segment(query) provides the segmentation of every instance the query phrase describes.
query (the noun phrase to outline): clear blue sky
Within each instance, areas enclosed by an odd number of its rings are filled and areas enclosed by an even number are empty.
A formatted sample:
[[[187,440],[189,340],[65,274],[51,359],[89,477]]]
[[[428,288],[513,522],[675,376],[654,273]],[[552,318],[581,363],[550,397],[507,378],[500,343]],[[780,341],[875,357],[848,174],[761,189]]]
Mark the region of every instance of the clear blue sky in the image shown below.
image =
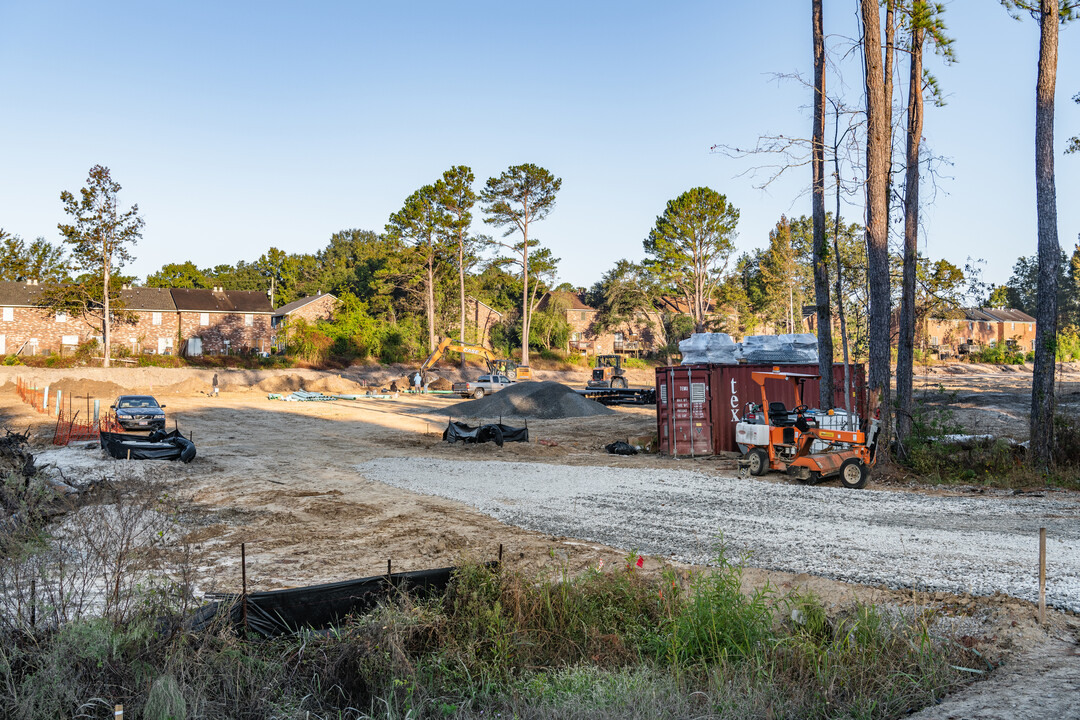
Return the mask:
[[[723,192],[741,211],[738,248],[761,246],[779,216],[809,214],[809,168],[763,192],[738,173],[748,166],[709,151],[713,144],[749,145],[760,134],[808,135],[807,90],[770,80],[771,73],[811,70],[810,2],[507,2],[105,3],[0,1],[0,226],[28,240],[41,236],[57,242],[61,190],[79,191],[92,164],[106,164],[123,187],[121,201],[138,203],[147,227],[128,271],[143,277],[168,262],[192,260],[201,266],[255,259],[272,245],[290,252],[316,252],[338,229],[381,229],[406,196],[456,163],[471,165],[481,183],[514,163],[535,162],[564,179],[556,208],[535,232],[562,260],[559,279],[588,286],[619,258],[641,259],[643,239],[668,199],[701,184]],[[1038,41],[1037,23],[1012,21],[996,0],[949,2],[946,17],[959,62],[948,67],[929,59],[949,98],[947,107],[927,109],[925,137],[935,151],[952,159],[935,204],[925,211],[924,252],[962,265],[968,255],[987,260],[986,280],[1004,282],[1017,255],[1034,253],[1036,239],[1033,168],[1034,86]],[[1059,58],[1057,140],[1080,133],[1080,107],[1070,100],[1080,89],[1080,27],[1064,27]],[[1060,238],[1070,252],[1080,230],[1080,155],[1061,155],[1056,156]],[[856,35],[856,1],[826,2],[826,33],[849,38]],[[860,65],[850,61],[844,70],[849,102],[860,102]],[[849,219],[861,220],[862,207],[848,207]]]

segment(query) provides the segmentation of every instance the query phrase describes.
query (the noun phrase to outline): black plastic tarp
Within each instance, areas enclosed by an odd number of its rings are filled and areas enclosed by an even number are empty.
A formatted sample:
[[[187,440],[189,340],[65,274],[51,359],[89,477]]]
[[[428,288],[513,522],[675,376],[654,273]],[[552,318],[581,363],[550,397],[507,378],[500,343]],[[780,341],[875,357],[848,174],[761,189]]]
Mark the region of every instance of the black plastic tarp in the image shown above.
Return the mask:
[[[450,443],[460,442],[467,443],[475,443],[494,442],[501,447],[504,442],[528,442],[528,428],[517,428],[497,423],[483,424],[477,427],[470,426],[462,422],[450,421],[443,435],[443,440]]]
[[[186,463],[192,461],[196,455],[196,449],[193,443],[174,429],[169,432],[156,431],[147,436],[100,431],[101,446],[115,459],[149,459],[180,460]]]
[[[404,592],[421,599],[444,593],[456,568],[450,567],[370,577],[319,585],[264,592],[248,593],[247,598],[247,626],[249,631],[267,637],[297,632],[306,629],[318,630],[332,627],[351,615],[361,614],[371,610],[381,601],[395,593]],[[199,609],[189,622],[190,630],[200,631],[209,627],[222,612],[226,612],[229,624],[238,629],[243,627],[243,603],[240,595],[228,595]]]

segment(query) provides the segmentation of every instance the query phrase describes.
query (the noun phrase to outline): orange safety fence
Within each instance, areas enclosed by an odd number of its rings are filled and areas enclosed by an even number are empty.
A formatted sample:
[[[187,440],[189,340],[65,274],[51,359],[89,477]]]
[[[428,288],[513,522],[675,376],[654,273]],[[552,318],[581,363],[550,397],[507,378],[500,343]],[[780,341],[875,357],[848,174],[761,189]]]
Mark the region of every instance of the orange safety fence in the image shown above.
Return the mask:
[[[53,441],[54,445],[64,446],[73,441],[99,439],[99,431],[114,432],[123,432],[113,413],[106,413],[97,421],[87,419],[79,420],[79,410],[71,415],[62,410],[58,416]]]
[[[91,397],[77,399],[81,403],[84,399],[86,403],[86,412],[80,420],[80,411],[72,409],[73,399],[71,395],[62,396],[58,399],[56,395],[46,396],[48,390],[31,387],[21,378],[16,378],[16,392],[22,400],[41,413],[55,413],[57,419],[54,431],[53,444],[63,446],[72,441],[98,439],[100,431],[115,432],[124,432],[112,412],[104,413],[98,420],[90,419],[90,411]],[[67,400],[67,407],[63,408],[63,400]]]
[[[16,378],[16,390],[21,399],[39,412],[45,413],[48,410],[45,403],[45,390],[31,387],[24,382],[21,378]]]

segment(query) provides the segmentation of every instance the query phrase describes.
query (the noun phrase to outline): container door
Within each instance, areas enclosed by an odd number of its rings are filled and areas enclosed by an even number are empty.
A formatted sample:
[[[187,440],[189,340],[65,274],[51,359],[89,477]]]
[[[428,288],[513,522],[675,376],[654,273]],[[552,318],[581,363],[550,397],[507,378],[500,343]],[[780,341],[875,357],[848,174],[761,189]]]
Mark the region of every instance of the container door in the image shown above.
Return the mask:
[[[674,455],[685,456],[713,455],[711,404],[709,381],[709,373],[706,367],[682,366],[673,369],[669,389],[671,393],[670,404],[672,433],[670,453]]]

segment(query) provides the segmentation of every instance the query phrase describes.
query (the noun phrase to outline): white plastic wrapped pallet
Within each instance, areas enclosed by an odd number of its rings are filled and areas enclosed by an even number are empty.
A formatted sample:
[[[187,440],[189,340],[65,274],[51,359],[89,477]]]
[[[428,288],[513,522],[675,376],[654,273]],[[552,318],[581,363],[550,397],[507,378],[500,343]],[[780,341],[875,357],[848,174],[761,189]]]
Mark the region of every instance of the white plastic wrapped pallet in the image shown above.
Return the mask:
[[[738,362],[739,354],[738,346],[727,333],[696,333],[679,343],[679,348],[682,355],[682,364],[712,363],[723,364],[733,364]]]
[[[696,333],[679,344],[683,364],[711,363],[720,364],[731,364],[742,362],[753,364],[801,364],[816,363],[818,359],[816,336],[810,333],[748,336],[740,343],[735,343],[730,336],[724,333]]]

